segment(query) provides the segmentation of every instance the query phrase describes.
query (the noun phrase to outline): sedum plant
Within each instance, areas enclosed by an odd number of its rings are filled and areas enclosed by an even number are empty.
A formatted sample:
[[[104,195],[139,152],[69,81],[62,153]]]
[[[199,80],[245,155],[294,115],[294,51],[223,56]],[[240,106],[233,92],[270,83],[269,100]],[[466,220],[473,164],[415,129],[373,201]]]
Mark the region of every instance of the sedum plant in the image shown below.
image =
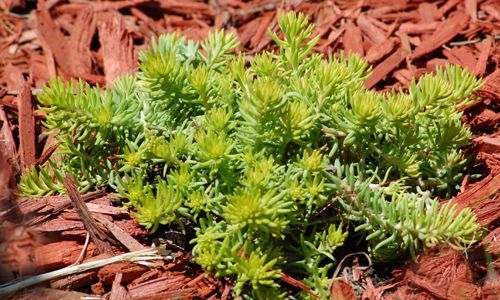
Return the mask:
[[[58,150],[46,164],[23,175],[19,187],[25,195],[46,195],[65,192],[62,180],[65,171],[78,179],[81,192],[106,186],[115,190],[140,223],[153,232],[161,225],[172,224],[185,228],[187,220],[195,226],[196,236],[192,241],[194,260],[208,272],[235,279],[234,293],[248,298],[271,299],[287,297],[279,280],[282,271],[303,280],[319,298],[328,298],[336,250],[348,238],[366,240],[367,248],[375,260],[385,262],[407,253],[415,258],[420,249],[441,244],[462,248],[477,241],[480,228],[473,213],[468,209],[458,210],[449,203],[441,205],[435,197],[449,197],[457,188],[467,164],[462,148],[469,143],[471,133],[460,120],[460,108],[475,100],[470,96],[482,83],[464,69],[449,65],[412,83],[408,91],[394,90],[385,93],[366,89],[362,82],[371,75],[367,62],[352,54],[326,57],[311,51],[319,39],[305,15],[291,12],[278,16],[280,33],[269,32],[279,48],[277,52],[263,52],[250,57],[234,51],[239,43],[233,34],[217,30],[199,45],[174,34],[162,35],[140,54],[139,71],[135,76],[124,76],[116,81],[113,88],[102,91],[83,82],[52,80],[37,99],[46,115],[45,125],[61,144]]]

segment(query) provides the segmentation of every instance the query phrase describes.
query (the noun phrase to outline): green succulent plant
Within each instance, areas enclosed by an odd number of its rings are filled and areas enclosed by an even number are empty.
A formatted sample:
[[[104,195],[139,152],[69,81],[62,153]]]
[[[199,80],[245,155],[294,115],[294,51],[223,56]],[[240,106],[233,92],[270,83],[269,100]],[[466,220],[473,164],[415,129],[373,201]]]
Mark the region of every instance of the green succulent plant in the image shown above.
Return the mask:
[[[344,53],[328,57],[311,52],[320,37],[313,37],[313,26],[303,14],[290,12],[277,17],[281,33],[269,32],[279,49],[276,53],[263,51],[248,60],[236,50],[238,41],[232,33],[213,31],[201,45],[173,34],[160,35],[139,57],[139,73],[120,77],[111,89],[102,90],[82,82],[52,80],[39,97],[40,109],[46,113],[45,125],[61,144],[48,163],[25,172],[18,187],[25,195],[45,195],[64,192],[63,174],[68,172],[78,181],[81,192],[108,186],[117,192],[140,223],[153,231],[163,224],[176,223],[183,228],[186,217],[195,226],[196,236],[192,241],[194,260],[208,271],[220,276],[230,276],[235,280],[234,293],[249,298],[266,299],[286,297],[279,280],[282,270],[302,280],[321,298],[329,298],[332,269],[336,263],[334,251],[345,242],[349,228],[358,232],[353,238],[364,238],[373,259],[384,262],[408,253],[414,257],[420,249],[446,243],[460,249],[475,242],[481,233],[474,214],[468,209],[458,210],[448,203],[441,205],[433,197],[449,197],[455,192],[468,163],[462,149],[469,143],[471,132],[460,120],[460,108],[474,101],[472,94],[482,83],[466,70],[449,65],[412,82],[408,91],[380,92],[366,89],[362,82],[370,76],[370,67],[359,56]]]

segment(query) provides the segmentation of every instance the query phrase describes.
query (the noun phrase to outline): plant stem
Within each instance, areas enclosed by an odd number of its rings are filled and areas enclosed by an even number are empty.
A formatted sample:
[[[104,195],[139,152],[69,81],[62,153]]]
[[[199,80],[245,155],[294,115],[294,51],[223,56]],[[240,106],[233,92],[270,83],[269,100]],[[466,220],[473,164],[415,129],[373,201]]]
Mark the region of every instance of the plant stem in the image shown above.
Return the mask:
[[[113,263],[125,261],[136,262],[140,263],[141,261],[154,260],[173,259],[169,256],[163,256],[158,254],[158,249],[154,248],[150,248],[141,250],[99,260],[92,261],[78,265],[69,266],[61,269],[38,275],[19,281],[15,281],[1,285],[0,286],[0,295],[10,294],[33,285],[60,277],[75,274],[102,267]]]

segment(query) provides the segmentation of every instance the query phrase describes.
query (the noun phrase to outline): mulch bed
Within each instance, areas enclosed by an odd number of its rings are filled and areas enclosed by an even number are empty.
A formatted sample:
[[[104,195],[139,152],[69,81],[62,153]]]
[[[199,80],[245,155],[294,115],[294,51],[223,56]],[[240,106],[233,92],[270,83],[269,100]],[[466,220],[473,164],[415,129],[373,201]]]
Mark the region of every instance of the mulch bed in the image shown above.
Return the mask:
[[[419,256],[419,264],[410,262],[392,267],[390,281],[376,281],[368,274],[363,273],[354,261],[342,274],[351,281],[337,281],[332,294],[350,300],[356,293],[366,299],[382,297],[389,299],[496,299],[500,293],[499,267],[500,165],[500,78],[499,61],[500,6],[496,0],[404,1],[381,0],[347,1],[258,0],[254,1],[228,0],[191,1],[186,0],[68,1],[0,0],[0,60],[0,256],[0,283],[64,267],[79,261],[84,262],[143,248],[156,242],[128,213],[118,209],[115,197],[102,191],[79,195],[30,198],[14,197],[16,179],[25,168],[42,163],[55,150],[42,135],[42,114],[38,111],[34,96],[49,79],[58,76],[65,78],[81,78],[94,84],[109,85],[119,74],[135,72],[138,51],[146,48],[152,37],[165,32],[176,31],[195,41],[202,40],[211,29],[220,28],[236,32],[241,42],[240,49],[253,53],[275,47],[267,33],[268,28],[277,29],[276,16],[279,12],[293,9],[307,13],[317,25],[316,32],[321,38],[315,50],[328,54],[341,50],[358,53],[374,66],[373,75],[364,84],[378,89],[407,88],[412,79],[447,63],[459,64],[484,79],[485,84],[477,93],[482,99],[466,108],[463,119],[473,130],[473,142],[468,150],[475,158],[457,196],[452,199],[459,207],[471,207],[489,233],[478,245],[462,252],[445,247],[429,250]],[[191,298],[226,299],[230,297],[231,283],[206,276],[190,259],[189,253],[181,249],[187,243],[174,232],[165,232],[164,236],[179,240],[180,247],[171,251],[176,260],[153,267],[120,263],[56,280],[17,295],[16,299],[75,299],[90,294],[115,299]],[[293,289],[304,288],[297,281],[283,273],[282,280]],[[90,243],[85,244],[88,228],[92,228]],[[473,180],[471,174],[483,173],[479,180]]]

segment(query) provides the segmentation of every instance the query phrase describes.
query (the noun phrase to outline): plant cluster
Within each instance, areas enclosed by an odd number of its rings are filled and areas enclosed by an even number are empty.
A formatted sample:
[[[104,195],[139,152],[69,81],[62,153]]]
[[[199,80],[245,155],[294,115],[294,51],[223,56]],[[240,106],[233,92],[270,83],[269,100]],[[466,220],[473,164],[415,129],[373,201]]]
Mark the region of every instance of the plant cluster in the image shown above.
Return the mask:
[[[460,248],[477,240],[480,228],[473,213],[468,209],[458,210],[448,203],[441,205],[431,196],[451,196],[462,177],[467,162],[461,148],[469,143],[471,133],[461,122],[459,109],[474,100],[470,96],[482,83],[466,70],[449,65],[412,83],[408,91],[379,92],[366,89],[362,82],[371,75],[368,64],[354,54],[325,57],[312,51],[319,38],[312,36],[314,27],[303,14],[287,13],[278,17],[281,33],[269,32],[280,51],[263,52],[250,57],[234,52],[239,42],[231,32],[215,31],[201,45],[172,34],[162,35],[140,54],[139,72],[134,76],[123,76],[109,89],[105,90],[80,82],[51,81],[38,99],[46,116],[45,125],[61,144],[58,151],[46,164],[25,174],[18,187],[26,195],[64,194],[63,175],[67,171],[78,180],[81,192],[105,186],[115,189],[140,223],[154,232],[161,225],[176,223],[183,229],[187,217],[196,225],[196,237],[192,240],[194,260],[210,273],[235,278],[234,292],[251,298],[272,299],[286,296],[280,288],[280,275],[282,271],[302,279],[322,298],[328,298],[335,249],[343,245],[350,229],[357,239],[366,239],[369,251],[377,261],[388,261],[407,252],[414,256],[419,249],[445,243]]]

